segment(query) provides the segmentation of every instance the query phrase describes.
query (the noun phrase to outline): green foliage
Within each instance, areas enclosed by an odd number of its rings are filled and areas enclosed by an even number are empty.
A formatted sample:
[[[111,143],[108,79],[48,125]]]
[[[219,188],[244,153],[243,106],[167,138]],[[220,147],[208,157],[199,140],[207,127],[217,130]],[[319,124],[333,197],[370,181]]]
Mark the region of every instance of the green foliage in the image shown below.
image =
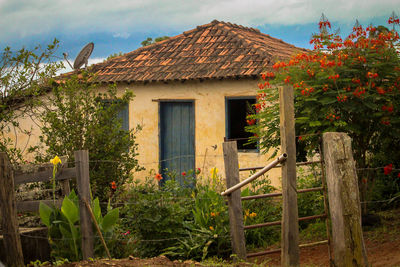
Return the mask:
[[[162,36],[160,37],[156,37],[154,40],[150,37],[146,38],[146,40],[142,41],[141,44],[143,47],[146,46],[162,41],[171,38],[168,36]]]
[[[174,245],[179,237],[185,234],[184,227],[185,221],[189,220],[192,207],[192,200],[190,197],[190,189],[180,187],[178,183],[174,180],[169,180],[165,182],[161,191],[153,178],[149,178],[143,183],[137,182],[129,190],[124,197],[123,200],[127,202],[122,212],[123,216],[122,223],[127,231],[129,231],[134,243],[132,245],[134,254],[143,257],[150,257],[158,255],[166,248]]]
[[[117,96],[116,86],[110,86],[102,93],[93,82],[96,78],[88,72],[61,81],[59,85],[52,88],[52,93],[47,101],[42,103],[41,108],[43,112],[39,114],[39,119],[42,125],[41,129],[42,133],[40,137],[41,145],[31,148],[31,151],[37,151],[37,160],[45,162],[54,155],[67,155],[70,161],[74,161],[74,150],[89,150],[90,163],[90,176],[91,188],[95,197],[99,197],[103,203],[111,196],[110,182],[115,181],[117,189],[115,196],[119,194],[118,188],[129,178],[132,171],[140,170],[136,157],[137,145],[135,141],[135,134],[140,127],[127,131],[121,128],[122,120],[117,116],[125,106],[129,104],[133,97],[132,92],[126,92],[121,96]]]
[[[193,219],[185,222],[185,235],[179,238],[176,245],[166,249],[165,255],[182,258],[189,258],[197,260],[203,260],[209,256],[214,256],[227,258],[231,251],[229,229],[229,219],[227,207],[223,197],[209,185],[198,185],[195,192],[193,194],[194,206],[192,210]]]
[[[303,193],[298,194],[298,217],[304,217],[316,215],[320,215],[324,213],[323,199],[323,195],[322,191],[316,191]],[[297,188],[300,189],[314,188],[322,186],[321,173],[321,169],[316,166],[310,166],[306,168],[298,168],[297,171]],[[306,228],[313,221],[304,221],[299,223],[300,229]]]
[[[121,52],[117,52],[119,53],[114,53],[108,56],[105,61],[109,60],[116,57],[122,56],[124,54]]]
[[[40,217],[42,221],[48,228],[49,243],[50,243],[52,250],[51,254],[56,259],[68,259],[74,261],[78,261],[82,258],[80,226],[79,207],[78,198],[73,190],[69,195],[64,198],[61,208],[51,207],[41,202],[39,208]],[[106,215],[102,216],[98,197],[93,202],[91,207],[95,215],[98,224],[106,241],[114,236],[113,232],[119,218],[119,209],[112,209],[109,205]],[[94,232],[96,238],[95,253],[100,256],[104,256],[104,251],[96,232]]]
[[[31,50],[23,48],[17,51],[12,51],[11,47],[6,47],[0,55],[0,151],[5,151],[12,162],[22,161],[22,152],[18,147],[24,147],[26,144],[17,144],[17,139],[12,137],[15,129],[29,136],[31,135],[30,129],[24,129],[20,127],[19,121],[22,117],[32,115],[37,103],[36,96],[40,95],[59,69],[63,67],[62,63],[58,63],[54,61],[54,55],[58,47],[58,40],[55,40],[45,48],[38,46]]]
[[[271,198],[265,198],[263,199],[246,200],[242,202],[244,214],[244,225],[249,225],[258,224],[275,221],[279,221],[281,218],[282,206],[281,202]],[[245,230],[246,246],[249,248],[258,248],[273,244],[280,239],[280,232],[279,227],[271,226],[273,227],[267,227]],[[270,183],[269,177],[261,177],[251,183],[250,186],[242,190],[241,195],[242,197],[247,196],[272,193],[277,190]]]

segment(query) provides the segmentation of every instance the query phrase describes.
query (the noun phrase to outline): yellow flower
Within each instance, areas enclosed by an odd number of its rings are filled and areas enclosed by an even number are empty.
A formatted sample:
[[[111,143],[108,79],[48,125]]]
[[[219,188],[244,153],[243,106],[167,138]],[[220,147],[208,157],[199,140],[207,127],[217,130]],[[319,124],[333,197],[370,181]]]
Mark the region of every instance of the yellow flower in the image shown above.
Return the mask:
[[[210,172],[213,176],[217,174],[219,170],[217,170],[219,169],[215,167],[213,168],[212,168]]]
[[[213,228],[215,227],[211,226],[208,228],[213,231],[215,229]]]
[[[253,212],[249,214],[249,217],[252,218],[256,217],[258,215],[254,212]]]
[[[57,156],[54,157],[54,158],[50,160],[50,163],[54,164],[52,165],[57,165],[62,163],[60,158]]]

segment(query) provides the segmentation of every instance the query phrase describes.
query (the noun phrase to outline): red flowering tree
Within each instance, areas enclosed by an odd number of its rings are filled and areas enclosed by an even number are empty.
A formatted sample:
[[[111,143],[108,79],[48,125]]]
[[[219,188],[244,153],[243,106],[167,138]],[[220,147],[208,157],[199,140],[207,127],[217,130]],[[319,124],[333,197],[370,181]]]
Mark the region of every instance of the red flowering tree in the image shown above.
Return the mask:
[[[259,86],[258,103],[256,104],[257,114],[249,116],[248,120],[257,119],[258,123],[247,128],[255,134],[264,149],[268,150],[279,146],[279,114],[278,91],[276,87],[285,84],[293,85],[295,96],[296,130],[299,144],[305,146],[309,152],[316,148],[322,132],[339,131],[348,133],[352,137],[355,156],[358,167],[365,167],[370,159],[370,154],[382,152],[384,142],[390,143],[392,139],[400,142],[400,78],[399,35],[395,28],[399,25],[399,19],[394,13],[388,21],[392,29],[381,26],[377,27],[369,26],[365,28],[356,23],[351,34],[344,39],[337,33],[330,33],[331,27],[330,22],[323,16],[319,23],[320,33],[313,36],[310,43],[314,45],[314,50],[307,53],[295,55],[287,62],[276,62],[272,69],[262,74]]]

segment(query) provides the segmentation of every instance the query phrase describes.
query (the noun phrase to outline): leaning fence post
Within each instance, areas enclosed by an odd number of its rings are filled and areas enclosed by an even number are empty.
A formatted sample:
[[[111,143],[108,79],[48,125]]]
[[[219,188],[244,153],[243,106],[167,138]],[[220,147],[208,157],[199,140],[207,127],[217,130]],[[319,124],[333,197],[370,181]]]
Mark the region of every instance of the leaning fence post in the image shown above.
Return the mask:
[[[246,252],[244,231],[243,216],[243,211],[241,201],[241,193],[239,188],[238,190],[234,192],[227,196],[228,202],[228,206],[230,226],[231,241],[233,253],[240,259],[246,259]],[[239,175],[238,157],[237,146],[237,141],[231,141],[229,142],[224,142],[223,145],[224,163],[225,167],[226,181],[227,189],[239,183],[240,182]]]
[[[282,153],[286,153],[287,157],[286,161],[282,163],[282,202],[283,206],[282,219],[282,232],[281,245],[282,249],[281,256],[282,266],[299,266],[299,241],[298,218],[297,192],[296,185],[296,157],[295,134],[294,107],[294,96],[293,87],[289,86],[284,86],[279,88],[280,109],[280,125],[281,145]]]
[[[91,199],[90,194],[89,164],[89,155],[87,150],[80,150],[74,152],[75,160],[75,165],[77,176],[77,185],[79,198],[80,218],[81,229],[82,245],[82,249],[83,259],[94,258],[93,241],[93,236],[92,223],[88,209],[86,207],[85,202],[86,200],[89,204]]]
[[[7,155],[5,152],[0,152],[0,212],[1,216],[4,248],[7,248],[6,258],[7,266],[24,266],[24,260],[18,226],[15,201],[14,182],[13,171]]]
[[[332,236],[334,255],[334,266],[367,266],[368,265],[361,224],[361,209],[359,197],[359,192],[356,169],[351,146],[351,138],[345,133],[329,132],[323,134],[323,150],[325,165],[330,211],[332,226]]]

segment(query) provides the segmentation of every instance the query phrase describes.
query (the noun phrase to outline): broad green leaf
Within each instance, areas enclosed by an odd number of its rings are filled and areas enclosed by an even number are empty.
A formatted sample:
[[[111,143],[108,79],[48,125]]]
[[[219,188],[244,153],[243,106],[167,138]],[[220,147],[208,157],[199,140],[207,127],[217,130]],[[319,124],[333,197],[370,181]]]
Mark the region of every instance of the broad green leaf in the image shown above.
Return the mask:
[[[295,119],[296,121],[296,123],[304,123],[310,120],[310,118],[308,117],[299,117]]]
[[[64,224],[60,224],[59,227],[60,232],[62,233],[63,237],[68,239],[73,238],[73,236],[71,232],[70,227],[69,227]]]
[[[40,202],[39,207],[39,211],[40,217],[43,223],[48,227],[50,227],[50,216],[53,211],[53,209],[47,205],[42,202]]]
[[[101,220],[102,218],[101,213],[101,209],[99,203],[99,199],[97,198],[93,200],[92,206],[93,212],[95,216],[97,223],[101,224]]]
[[[64,198],[61,209],[62,214],[66,217],[71,224],[75,224],[79,219],[79,212],[78,208],[68,197]]]
[[[116,223],[119,218],[119,209],[117,208],[112,210],[105,215],[101,224],[101,229],[105,232],[109,231]]]
[[[327,105],[337,102],[337,98],[333,97],[324,97],[320,99],[320,103],[323,105]]]
[[[323,124],[319,121],[312,121],[308,124],[312,127],[320,126]]]

